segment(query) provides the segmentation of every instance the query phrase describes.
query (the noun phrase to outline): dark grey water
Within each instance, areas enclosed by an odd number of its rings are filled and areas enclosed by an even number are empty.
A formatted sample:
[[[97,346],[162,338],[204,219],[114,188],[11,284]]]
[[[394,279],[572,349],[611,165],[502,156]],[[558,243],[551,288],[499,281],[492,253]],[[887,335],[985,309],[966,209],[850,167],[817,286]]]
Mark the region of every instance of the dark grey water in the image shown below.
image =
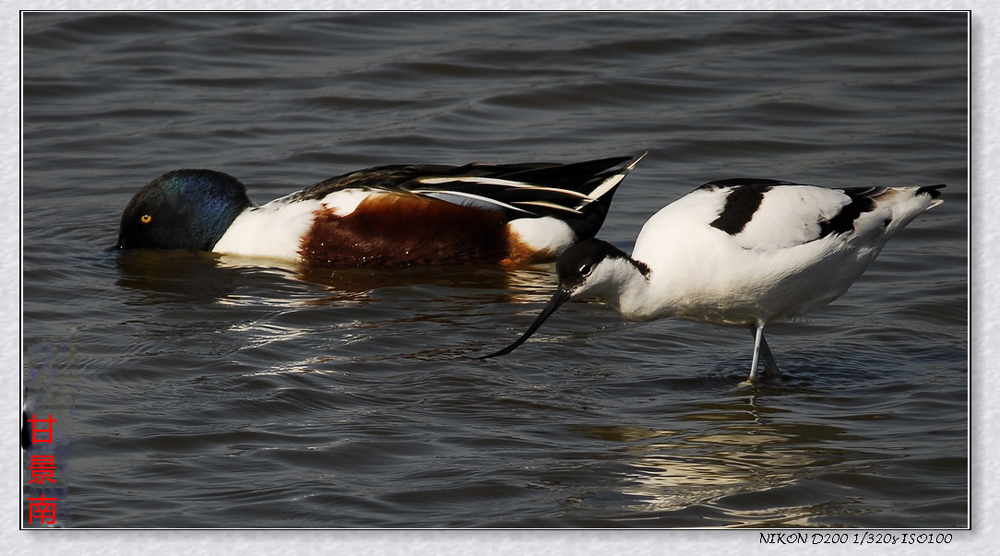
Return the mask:
[[[53,442],[28,453],[54,455],[56,482],[42,491],[22,477],[24,497],[55,496],[59,524],[68,527],[782,527],[953,528],[969,524],[967,218],[967,13],[762,13],[736,13],[304,13],[29,13],[23,17],[23,384],[36,409],[57,418]],[[730,177],[768,177],[834,186],[947,183],[944,204],[914,221],[846,295],[811,321],[773,325],[768,338],[787,376],[753,391],[735,387],[747,372],[752,345],[747,331],[674,320],[629,325],[601,303],[569,303],[532,341],[506,358],[482,362],[472,357],[507,344],[525,328],[554,286],[550,264],[511,271],[490,267],[415,269],[393,272],[250,267],[214,255],[110,253],[122,207],[139,187],[170,168],[207,167],[235,174],[260,203],[340,173],[381,163],[579,160],[650,151],[622,186],[601,236],[627,250],[647,216],[703,182]]]

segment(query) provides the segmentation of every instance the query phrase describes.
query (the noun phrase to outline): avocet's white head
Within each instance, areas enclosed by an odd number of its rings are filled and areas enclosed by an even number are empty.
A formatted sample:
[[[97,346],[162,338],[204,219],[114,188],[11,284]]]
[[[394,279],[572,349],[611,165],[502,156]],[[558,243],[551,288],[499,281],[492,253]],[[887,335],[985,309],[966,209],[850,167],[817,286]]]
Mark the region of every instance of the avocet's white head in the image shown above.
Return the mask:
[[[589,239],[575,245],[563,253],[557,261],[556,267],[559,284],[557,290],[534,322],[523,335],[510,345],[494,353],[481,357],[483,359],[507,354],[525,342],[543,323],[552,314],[569,299],[591,296],[601,297],[617,308],[616,300],[621,289],[636,275],[648,275],[649,271],[645,264],[634,260],[625,253],[607,242],[596,239]]]

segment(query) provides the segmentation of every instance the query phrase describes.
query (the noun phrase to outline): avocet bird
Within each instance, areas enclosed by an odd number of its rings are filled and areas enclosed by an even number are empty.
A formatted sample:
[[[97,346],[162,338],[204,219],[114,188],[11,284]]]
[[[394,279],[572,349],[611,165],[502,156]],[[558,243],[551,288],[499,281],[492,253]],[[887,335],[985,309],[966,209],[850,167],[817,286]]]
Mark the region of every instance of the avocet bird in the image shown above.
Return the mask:
[[[245,186],[231,175],[209,170],[177,170],[164,174],[140,189],[124,208],[116,248],[182,249],[291,260],[299,263],[362,266],[389,266],[476,263],[514,264],[552,259],[580,240],[593,237],[603,223],[618,185],[643,156],[611,158],[570,164],[534,163],[495,165],[472,163],[461,167],[440,165],[380,166],[331,178],[258,207],[248,199]]]
[[[570,298],[598,296],[631,321],[644,321],[674,316],[718,324],[751,326],[755,341],[748,383],[755,384],[761,355],[768,371],[778,370],[762,332],[768,322],[801,316],[840,297],[878,255],[884,244],[922,212],[941,203],[939,185],[916,187],[881,187],[834,189],[769,180],[733,179],[708,183],[660,210],[647,221],[639,233],[631,257],[603,240],[589,239],[568,249],[557,261],[558,290],[526,332],[510,346],[483,358],[507,354],[527,340],[558,307]]]

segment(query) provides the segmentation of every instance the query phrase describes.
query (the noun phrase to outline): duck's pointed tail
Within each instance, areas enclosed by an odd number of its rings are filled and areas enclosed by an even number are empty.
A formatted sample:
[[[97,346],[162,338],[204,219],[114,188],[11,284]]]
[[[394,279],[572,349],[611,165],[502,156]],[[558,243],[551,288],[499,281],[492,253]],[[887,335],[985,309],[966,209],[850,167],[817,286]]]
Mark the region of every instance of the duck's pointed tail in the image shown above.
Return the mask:
[[[608,213],[615,193],[621,183],[627,175],[648,152],[633,158],[619,158],[596,161],[581,164],[595,165],[600,163],[611,164],[592,174],[592,178],[588,180],[578,189],[588,197],[582,200],[575,208],[580,214],[564,220],[571,227],[578,240],[588,239],[594,237],[603,225]]]

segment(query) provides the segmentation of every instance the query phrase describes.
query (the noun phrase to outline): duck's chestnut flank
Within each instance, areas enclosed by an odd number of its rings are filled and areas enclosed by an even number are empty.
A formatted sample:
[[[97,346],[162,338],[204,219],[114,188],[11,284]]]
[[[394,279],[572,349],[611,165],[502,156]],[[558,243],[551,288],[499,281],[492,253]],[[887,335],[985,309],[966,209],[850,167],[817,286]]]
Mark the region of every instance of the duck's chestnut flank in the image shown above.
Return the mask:
[[[411,195],[383,195],[366,198],[349,215],[339,216],[330,210],[318,210],[309,230],[302,240],[301,254],[302,260],[321,264],[362,266],[438,265],[443,264],[496,263],[506,258],[508,241],[505,221],[499,213],[481,208],[457,205],[430,198]]]

